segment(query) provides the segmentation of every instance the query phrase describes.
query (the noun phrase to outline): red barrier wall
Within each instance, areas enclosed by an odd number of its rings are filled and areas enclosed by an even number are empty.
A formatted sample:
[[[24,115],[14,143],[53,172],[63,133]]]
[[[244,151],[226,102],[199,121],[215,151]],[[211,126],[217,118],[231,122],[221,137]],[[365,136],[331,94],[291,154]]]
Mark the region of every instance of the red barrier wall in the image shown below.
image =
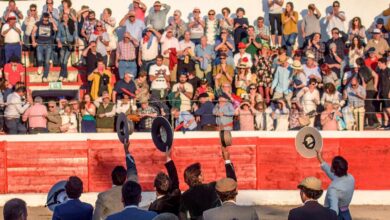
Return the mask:
[[[111,170],[117,165],[125,165],[123,148],[118,140],[88,140],[86,141],[74,141],[10,142],[0,141],[0,193],[7,193],[46,192],[54,183],[75,174],[83,179],[85,186],[85,191],[96,192],[105,190],[111,186]],[[329,181],[320,169],[316,159],[306,159],[299,156],[295,149],[293,138],[276,138],[238,137],[233,139],[233,146],[229,149],[237,174],[240,189],[283,190],[295,189],[298,182],[306,176],[314,175],[320,178],[328,185]],[[355,176],[357,189],[368,190],[390,190],[390,138],[361,138],[357,139],[345,138],[324,138],[324,158],[329,161],[334,156],[340,154],[348,159],[350,166],[350,172]],[[220,153],[220,145],[218,138],[188,138],[186,139],[175,139],[172,157],[177,166],[182,190],[187,188],[183,180],[183,174],[185,167],[194,162],[200,162],[203,170],[205,181],[212,181],[224,176],[224,165]],[[164,165],[165,159],[164,154],[156,150],[151,140],[132,140],[131,153],[135,158],[139,174],[139,178],[144,190],[153,190],[153,181],[156,174],[160,171],[165,171]]]

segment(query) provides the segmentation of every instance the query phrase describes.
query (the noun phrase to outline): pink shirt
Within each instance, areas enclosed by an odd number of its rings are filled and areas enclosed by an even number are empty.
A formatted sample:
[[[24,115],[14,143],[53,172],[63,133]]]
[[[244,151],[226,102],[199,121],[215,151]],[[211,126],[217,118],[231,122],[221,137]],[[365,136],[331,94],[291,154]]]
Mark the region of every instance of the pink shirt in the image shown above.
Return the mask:
[[[254,129],[254,116],[250,110],[247,110],[239,109],[239,113],[240,129],[242,131],[253,131]]]
[[[144,22],[145,16],[145,11],[144,11],[140,8],[134,8],[135,16],[135,18],[140,20]]]
[[[41,104],[35,103],[34,105],[27,109],[25,113],[23,115],[23,121],[29,121],[29,127],[32,128],[46,128],[47,126],[47,118],[46,120],[47,114],[47,107]]]
[[[335,116],[331,120],[329,117],[329,112],[327,112],[325,111],[321,113],[321,118],[322,130],[332,130],[334,131],[338,130],[338,123]]]

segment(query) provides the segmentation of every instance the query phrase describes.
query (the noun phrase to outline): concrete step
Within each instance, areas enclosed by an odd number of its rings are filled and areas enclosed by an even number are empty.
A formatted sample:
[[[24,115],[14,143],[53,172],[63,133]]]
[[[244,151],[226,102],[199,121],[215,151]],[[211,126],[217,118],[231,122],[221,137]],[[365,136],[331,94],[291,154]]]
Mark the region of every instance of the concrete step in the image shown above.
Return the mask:
[[[27,74],[29,77],[29,82],[32,83],[41,83],[42,81],[43,74],[39,75],[38,76],[37,69],[38,68],[34,68],[34,70],[27,70]],[[55,68],[51,68],[51,69],[48,76],[48,81],[51,82],[57,81],[59,78],[59,73],[60,73],[59,69]],[[68,71],[68,76],[67,78],[68,82],[77,82],[78,78],[79,71],[76,69],[71,69],[69,70]]]

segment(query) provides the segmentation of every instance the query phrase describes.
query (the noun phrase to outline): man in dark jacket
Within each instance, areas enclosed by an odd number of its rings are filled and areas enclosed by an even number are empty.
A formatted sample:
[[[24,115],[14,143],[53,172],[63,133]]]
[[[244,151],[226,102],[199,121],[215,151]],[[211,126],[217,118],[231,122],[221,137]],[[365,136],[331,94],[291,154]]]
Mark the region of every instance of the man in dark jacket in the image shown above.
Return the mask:
[[[199,122],[201,130],[204,131],[215,131],[216,129],[216,119],[214,115],[213,114],[214,104],[210,101],[208,93],[203,93],[199,95],[199,105],[200,106],[196,105],[194,114],[196,117],[196,121]]]
[[[317,200],[321,197],[323,191],[321,187],[322,183],[318,178],[314,177],[307,177],[297,186],[300,190],[300,194],[302,201],[304,204],[303,206],[290,210],[288,220],[337,220],[338,218],[336,212],[330,209],[328,209],[319,204]]]
[[[181,195],[180,210],[180,219],[202,219],[203,212],[206,210],[217,207],[221,205],[221,201],[218,197],[216,190],[216,181],[206,184],[203,183],[203,178],[200,163],[196,163],[189,166],[185,169],[184,175],[184,179],[186,183],[190,188]],[[233,165],[230,160],[230,155],[226,148],[221,147],[222,151],[222,155],[225,162],[226,177],[231,178],[237,181],[236,176]]]
[[[166,153],[167,162],[165,164],[166,170],[167,168],[168,175],[162,172],[158,173],[154,181],[154,186],[156,190],[156,194],[157,198],[149,207],[149,211],[153,211],[159,214],[168,212],[173,214],[178,215],[179,213],[180,200],[181,192],[179,188],[179,181],[177,172],[176,167],[171,157],[171,150],[168,150]]]

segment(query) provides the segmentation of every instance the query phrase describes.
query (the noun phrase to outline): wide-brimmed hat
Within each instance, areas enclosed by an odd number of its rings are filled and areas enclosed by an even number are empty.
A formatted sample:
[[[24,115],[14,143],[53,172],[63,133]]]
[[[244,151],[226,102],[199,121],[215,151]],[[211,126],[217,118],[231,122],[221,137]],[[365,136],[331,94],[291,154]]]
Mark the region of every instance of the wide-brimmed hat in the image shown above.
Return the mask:
[[[49,191],[47,198],[46,205],[49,209],[49,210],[54,211],[54,208],[59,205],[60,205],[69,199],[65,189],[65,186],[67,182],[66,180],[62,180],[53,185]]]
[[[167,119],[163,117],[156,117],[153,121],[151,131],[152,139],[157,149],[161,151],[161,152],[165,152],[171,148],[172,147],[173,139],[173,131],[171,126]]]
[[[298,70],[302,70],[303,68],[301,62],[298,60],[294,60],[292,65],[291,66],[292,69]]]
[[[308,189],[319,191],[322,190],[322,181],[316,177],[310,176],[311,177],[307,177],[300,182],[298,186],[298,188],[304,187]]]
[[[297,152],[303,157],[306,158],[312,158],[317,156],[317,152],[322,150],[323,142],[322,137],[321,135],[317,129],[312,127],[305,127],[301,129],[300,130],[295,139],[295,144]]]
[[[315,59],[315,55],[311,52],[307,52],[306,55],[307,58],[310,59]]]
[[[134,125],[132,121],[128,119],[124,113],[120,113],[117,118],[116,123],[116,129],[119,141],[125,144],[129,142],[129,137],[134,131]]]

